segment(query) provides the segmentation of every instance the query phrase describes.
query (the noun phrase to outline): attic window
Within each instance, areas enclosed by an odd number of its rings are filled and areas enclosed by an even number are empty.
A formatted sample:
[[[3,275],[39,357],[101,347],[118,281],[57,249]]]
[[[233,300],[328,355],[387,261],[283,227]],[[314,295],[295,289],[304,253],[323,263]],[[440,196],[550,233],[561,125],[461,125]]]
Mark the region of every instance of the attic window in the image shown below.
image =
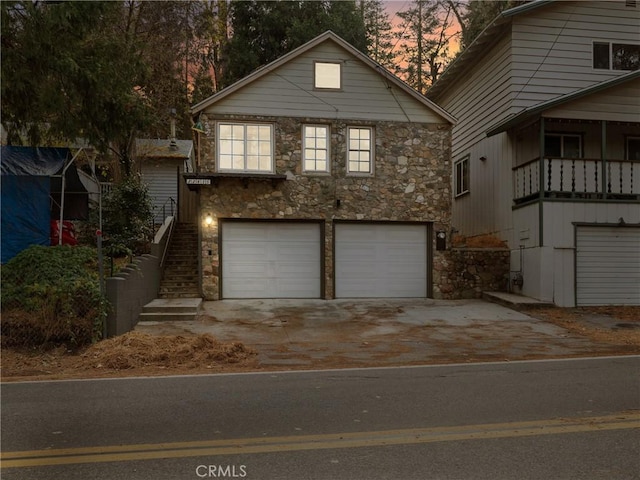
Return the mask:
[[[341,63],[318,62],[314,62],[314,88],[319,89],[341,89]]]

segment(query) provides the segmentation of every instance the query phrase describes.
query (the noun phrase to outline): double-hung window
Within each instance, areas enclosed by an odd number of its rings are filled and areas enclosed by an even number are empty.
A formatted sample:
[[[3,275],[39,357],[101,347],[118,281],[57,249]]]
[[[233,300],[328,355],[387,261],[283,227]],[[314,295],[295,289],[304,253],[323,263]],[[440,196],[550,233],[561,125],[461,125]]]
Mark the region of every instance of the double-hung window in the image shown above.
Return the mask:
[[[640,69],[640,44],[629,44],[605,42],[593,42],[593,69],[634,71]]]
[[[469,192],[469,157],[468,155],[455,162],[454,167],[454,181],[455,197],[460,196]]]
[[[373,145],[373,132],[372,128],[366,127],[348,127],[347,132],[347,169],[349,174],[369,174],[373,173],[373,160],[374,156]]]
[[[217,148],[218,170],[222,172],[270,173],[274,171],[273,136],[273,125],[267,124],[223,123],[218,123]]]
[[[545,157],[550,158],[582,158],[582,139],[581,135],[573,134],[545,134]]]
[[[329,172],[329,127],[325,125],[303,125],[303,167],[305,172]]]

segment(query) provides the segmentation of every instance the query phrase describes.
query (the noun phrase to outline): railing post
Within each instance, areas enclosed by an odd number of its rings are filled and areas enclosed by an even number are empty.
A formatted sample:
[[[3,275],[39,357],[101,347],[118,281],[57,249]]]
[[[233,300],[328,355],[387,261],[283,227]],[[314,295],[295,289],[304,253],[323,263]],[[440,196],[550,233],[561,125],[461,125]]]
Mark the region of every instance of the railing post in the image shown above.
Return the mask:
[[[607,194],[607,187],[608,177],[606,169],[607,165],[606,156],[607,153],[606,148],[606,135],[607,125],[605,120],[601,120],[601,157],[602,173],[601,178],[602,186],[601,190],[604,198],[606,198]]]
[[[538,216],[539,226],[538,224],[539,235],[539,246],[542,247],[544,243],[543,218],[544,204],[544,169],[545,147],[545,122],[544,117],[540,116],[539,144],[539,187]]]

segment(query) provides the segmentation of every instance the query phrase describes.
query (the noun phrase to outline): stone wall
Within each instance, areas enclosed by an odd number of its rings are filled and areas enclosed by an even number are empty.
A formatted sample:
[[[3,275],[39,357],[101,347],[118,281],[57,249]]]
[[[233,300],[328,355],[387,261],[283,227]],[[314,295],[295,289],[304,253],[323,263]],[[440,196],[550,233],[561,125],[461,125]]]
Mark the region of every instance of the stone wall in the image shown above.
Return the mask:
[[[325,222],[325,287],[324,298],[333,298],[333,220],[425,222],[431,225],[434,232],[439,230],[450,231],[451,201],[450,181],[451,168],[450,153],[451,127],[447,124],[427,124],[384,122],[346,122],[329,119],[312,119],[265,117],[246,118],[226,115],[214,118],[203,115],[200,119],[206,131],[203,147],[200,173],[212,173],[216,171],[215,158],[215,121],[224,119],[247,122],[269,122],[275,126],[275,173],[288,176],[286,180],[276,181],[257,179],[219,178],[216,186],[203,186],[200,191],[200,210],[202,217],[210,213],[217,219],[230,218],[292,220],[319,220]],[[305,123],[331,125],[331,171],[327,174],[307,174],[302,171],[302,127]],[[374,127],[375,149],[374,173],[370,175],[349,175],[345,169],[346,147],[345,137],[348,126]],[[202,237],[203,293],[207,299],[219,299],[219,286],[218,223],[204,227],[201,217]],[[446,257],[433,244],[434,264],[442,264]],[[437,299],[443,297],[440,283],[434,281],[433,294]]]
[[[434,281],[438,280],[443,298],[453,299],[472,298],[482,298],[482,291],[507,291],[509,278],[510,253],[508,249],[466,248],[454,248],[446,252],[444,262],[435,265]]]

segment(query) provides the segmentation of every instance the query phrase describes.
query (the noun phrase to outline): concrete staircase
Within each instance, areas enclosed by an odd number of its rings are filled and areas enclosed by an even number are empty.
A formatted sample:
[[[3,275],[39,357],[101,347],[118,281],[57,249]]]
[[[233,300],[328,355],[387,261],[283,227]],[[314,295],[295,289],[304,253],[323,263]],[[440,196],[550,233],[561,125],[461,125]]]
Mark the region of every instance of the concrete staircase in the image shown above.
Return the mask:
[[[202,300],[201,298],[172,298],[170,299],[156,299],[144,306],[142,312],[139,317],[139,322],[179,321],[191,321],[196,319]]]
[[[178,223],[175,228],[168,249],[159,290],[159,299],[200,298],[198,271],[198,254],[199,250],[197,225]]]

